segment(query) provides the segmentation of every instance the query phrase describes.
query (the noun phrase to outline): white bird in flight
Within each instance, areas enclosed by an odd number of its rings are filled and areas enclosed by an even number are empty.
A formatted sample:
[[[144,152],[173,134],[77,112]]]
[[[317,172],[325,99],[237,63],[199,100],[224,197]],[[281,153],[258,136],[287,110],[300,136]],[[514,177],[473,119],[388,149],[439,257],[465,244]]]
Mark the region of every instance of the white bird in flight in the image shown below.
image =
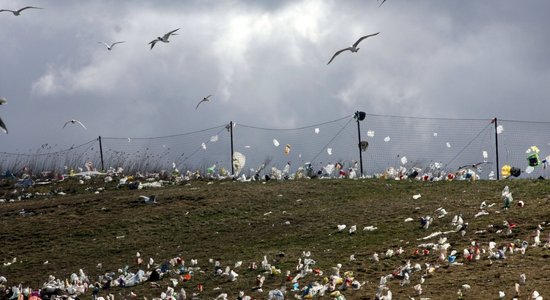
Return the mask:
[[[0,105],[8,104],[6,103],[8,102],[6,98],[0,97]]]
[[[34,8],[32,9],[43,9],[43,8],[31,6],[27,6],[15,11],[14,10],[4,9],[0,9],[0,12],[4,12],[4,11],[8,12],[12,12],[14,16],[19,16],[23,10]]]
[[[66,122],[65,123],[63,127],[64,128],[65,128],[67,124],[71,123],[73,124],[77,124],[81,126],[85,129],[87,129],[85,125],[81,122],[77,120],[73,119],[70,120]]]
[[[348,50],[354,53],[355,53],[360,49],[358,46],[361,41],[369,37],[375,36],[379,34],[381,32],[379,32],[372,34],[364,36],[363,36],[357,40],[354,44],[346,48],[340,50],[335,53],[327,64],[327,65],[331,63],[336,56],[343,52]]]
[[[116,42],[115,42],[111,44],[110,45],[104,42],[99,42],[97,43],[102,44],[106,46],[109,51],[113,49],[113,47],[117,44],[123,43],[126,41],[118,41]]]
[[[195,109],[197,109],[201,103],[210,101],[210,99],[209,98],[213,95],[208,95],[208,96],[203,98],[202,100],[197,103],[199,104],[197,104]]]
[[[169,43],[169,40],[168,40],[171,35],[178,35],[175,32],[179,30],[181,28],[177,28],[177,29],[171,31],[165,34],[161,37],[158,37],[154,40],[148,43],[151,45],[150,49],[152,49],[156,43],[160,41],[160,42]]]

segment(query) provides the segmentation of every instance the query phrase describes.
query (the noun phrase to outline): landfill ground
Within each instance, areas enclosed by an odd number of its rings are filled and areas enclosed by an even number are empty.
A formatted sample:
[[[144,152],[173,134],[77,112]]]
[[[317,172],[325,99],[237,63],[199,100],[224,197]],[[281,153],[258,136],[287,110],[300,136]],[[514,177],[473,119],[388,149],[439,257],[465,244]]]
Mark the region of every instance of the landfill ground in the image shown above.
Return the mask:
[[[158,299],[177,278],[176,292],[184,288],[189,300],[194,292],[197,299],[214,299],[222,293],[228,293],[228,299],[236,299],[240,291],[254,299],[267,299],[269,290],[285,288],[285,299],[296,299],[308,284],[316,282],[321,284],[335,272],[334,267],[341,263],[339,274],[362,284],[359,290],[341,283],[336,286],[347,299],[375,299],[381,277],[395,273],[386,283],[394,299],[458,299],[458,290],[462,291],[464,299],[499,299],[499,290],[505,293],[504,299],[512,299],[521,273],[526,275],[525,285],[521,283],[519,299],[530,299],[534,290],[550,300],[550,250],[548,243],[550,228],[550,184],[545,180],[449,181],[432,182],[373,179],[355,180],[306,180],[251,182],[195,180],[163,187],[131,190],[127,186],[117,187],[116,181],[105,184],[102,177],[95,177],[81,185],[76,177],[43,185],[35,185],[23,191],[4,181],[0,187],[0,238],[0,275],[7,278],[6,286],[22,285],[37,289],[45,283],[50,275],[63,280],[82,269],[91,283],[99,281],[99,275],[127,268],[128,272],[149,271],[179,256],[188,268],[194,268],[188,281],[176,274],[178,266],[169,266],[170,271],[155,284],[144,282],[132,287],[101,289],[99,296],[114,295],[116,299]],[[297,266],[308,250],[315,263],[304,277],[297,280],[298,290],[293,291],[293,282],[286,276],[288,270],[293,278],[298,274]],[[429,243],[437,244],[440,237],[446,237],[450,247],[444,261],[440,259],[438,250],[418,246]],[[472,242],[476,242],[481,252],[479,260],[466,260],[462,249],[472,249]],[[228,266],[239,276],[233,281],[215,272],[214,261],[218,261],[223,271]],[[463,237],[450,222],[459,213],[468,224]],[[408,260],[411,264],[410,283],[404,283],[396,270],[405,265]],[[514,199],[509,209],[503,210],[502,190],[507,184]],[[505,258],[489,257],[489,242],[495,242],[497,250],[506,247]],[[155,195],[157,204],[147,204],[139,199],[139,195]],[[427,229],[421,228],[420,217],[430,216],[434,219]],[[539,246],[534,246],[534,237],[539,224],[542,228]],[[261,290],[254,289],[258,275],[266,277]],[[487,203],[486,214],[475,217],[483,201]],[[264,255],[274,271],[262,269]],[[448,257],[453,249],[458,252],[452,265]],[[431,239],[421,239],[436,232],[447,232]],[[520,250],[523,240],[529,243],[524,255]],[[443,207],[448,214],[440,218],[437,209]],[[91,299],[90,289],[78,298]],[[422,279],[421,296],[414,288]],[[143,264],[137,265],[136,252],[141,254]],[[328,293],[313,298],[334,299]],[[350,235],[349,228],[354,224],[358,230]],[[390,258],[385,255],[389,248],[395,252]],[[510,229],[502,224],[505,220],[512,224]],[[379,253],[379,262],[373,259],[373,253]],[[377,227],[372,231],[362,230],[368,226]],[[23,200],[9,202],[21,195]],[[190,265],[192,259],[198,260],[195,266]],[[339,232],[337,225],[347,225]],[[147,269],[151,257],[155,262]],[[249,268],[254,262],[257,269]],[[523,207],[517,205],[521,199]]]

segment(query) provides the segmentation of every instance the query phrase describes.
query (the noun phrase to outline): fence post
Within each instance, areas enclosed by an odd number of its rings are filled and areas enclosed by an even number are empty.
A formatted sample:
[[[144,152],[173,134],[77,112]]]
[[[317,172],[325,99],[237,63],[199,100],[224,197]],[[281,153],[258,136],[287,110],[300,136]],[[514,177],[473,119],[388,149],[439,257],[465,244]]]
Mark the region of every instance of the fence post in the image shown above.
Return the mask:
[[[494,122],[495,134],[495,145],[496,163],[496,168],[497,180],[501,179],[500,178],[499,156],[498,137],[497,126],[498,128],[497,119],[495,116],[492,121],[493,124]]]
[[[105,170],[104,165],[104,160],[103,156],[102,143],[101,136],[98,137],[100,153],[101,165],[101,170],[103,171]]]
[[[359,160],[360,158],[360,177],[363,177],[363,163],[362,156],[361,141],[360,122],[360,121],[364,120],[366,115],[365,112],[360,111],[356,111],[354,117],[355,117],[357,122],[358,136]]]
[[[234,175],[234,166],[233,162],[234,154],[233,134],[233,123],[234,122],[230,121],[229,126],[230,135],[231,149],[231,158],[230,162],[231,166],[231,173],[233,177]]]

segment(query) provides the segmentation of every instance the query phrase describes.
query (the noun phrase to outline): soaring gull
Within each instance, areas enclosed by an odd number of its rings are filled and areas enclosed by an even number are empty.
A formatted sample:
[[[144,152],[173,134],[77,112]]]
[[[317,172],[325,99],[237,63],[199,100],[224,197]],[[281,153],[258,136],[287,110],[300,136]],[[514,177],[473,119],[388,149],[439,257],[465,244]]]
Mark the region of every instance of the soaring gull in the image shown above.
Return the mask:
[[[197,103],[199,104],[197,104],[195,109],[197,109],[201,103],[206,102],[211,100],[209,98],[213,95],[208,95],[208,96],[203,98],[202,100]]]
[[[66,122],[65,123],[63,127],[64,128],[65,128],[67,124],[71,123],[73,124],[77,124],[81,126],[85,129],[87,129],[82,122],[79,121],[74,119],[72,119]]]
[[[346,48],[340,50],[335,53],[327,64],[327,65],[331,63],[336,56],[343,52],[348,50],[354,53],[355,53],[360,49],[358,46],[361,41],[369,37],[371,37],[379,34],[381,32],[379,32],[372,34],[364,36],[363,36],[357,40],[354,44]]]
[[[118,41],[116,42],[115,42],[111,44],[110,45],[104,42],[99,42],[97,43],[102,44],[106,46],[109,51],[113,49],[113,47],[117,44],[123,43],[126,41]]]
[[[168,40],[171,35],[178,35],[175,32],[179,30],[181,28],[177,28],[177,29],[171,31],[165,34],[161,37],[158,37],[154,40],[148,43],[152,46],[151,47],[150,49],[152,49],[156,43],[160,41],[160,42],[169,43],[169,40]]]
[[[14,10],[4,9],[0,9],[0,12],[4,12],[4,11],[8,12],[12,12],[14,16],[19,16],[23,10],[30,9],[43,9],[43,8],[31,6],[27,6],[15,11]]]

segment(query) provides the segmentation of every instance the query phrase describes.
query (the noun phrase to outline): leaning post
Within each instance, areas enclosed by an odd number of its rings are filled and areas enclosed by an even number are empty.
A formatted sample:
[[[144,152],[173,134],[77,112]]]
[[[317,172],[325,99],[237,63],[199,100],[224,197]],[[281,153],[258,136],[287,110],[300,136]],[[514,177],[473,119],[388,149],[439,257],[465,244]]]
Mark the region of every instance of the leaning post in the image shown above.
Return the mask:
[[[497,180],[501,179],[500,178],[499,156],[498,137],[497,127],[498,127],[497,121],[497,117],[493,118],[492,123],[494,123],[495,137],[495,145],[496,163],[496,168]]]
[[[233,177],[234,175],[234,163],[233,165],[234,151],[233,134],[233,122],[231,121],[230,120],[229,127],[230,136],[231,158],[230,162],[231,166],[231,173]]]
[[[357,122],[358,138],[359,157],[360,163],[360,177],[363,177],[363,164],[362,153],[361,140],[360,121],[364,120],[366,115],[366,113],[361,111],[356,111],[354,117],[355,118]]]
[[[102,141],[101,136],[98,137],[100,153],[101,165],[101,170],[104,171],[105,171],[104,164],[103,152],[102,147]]]

